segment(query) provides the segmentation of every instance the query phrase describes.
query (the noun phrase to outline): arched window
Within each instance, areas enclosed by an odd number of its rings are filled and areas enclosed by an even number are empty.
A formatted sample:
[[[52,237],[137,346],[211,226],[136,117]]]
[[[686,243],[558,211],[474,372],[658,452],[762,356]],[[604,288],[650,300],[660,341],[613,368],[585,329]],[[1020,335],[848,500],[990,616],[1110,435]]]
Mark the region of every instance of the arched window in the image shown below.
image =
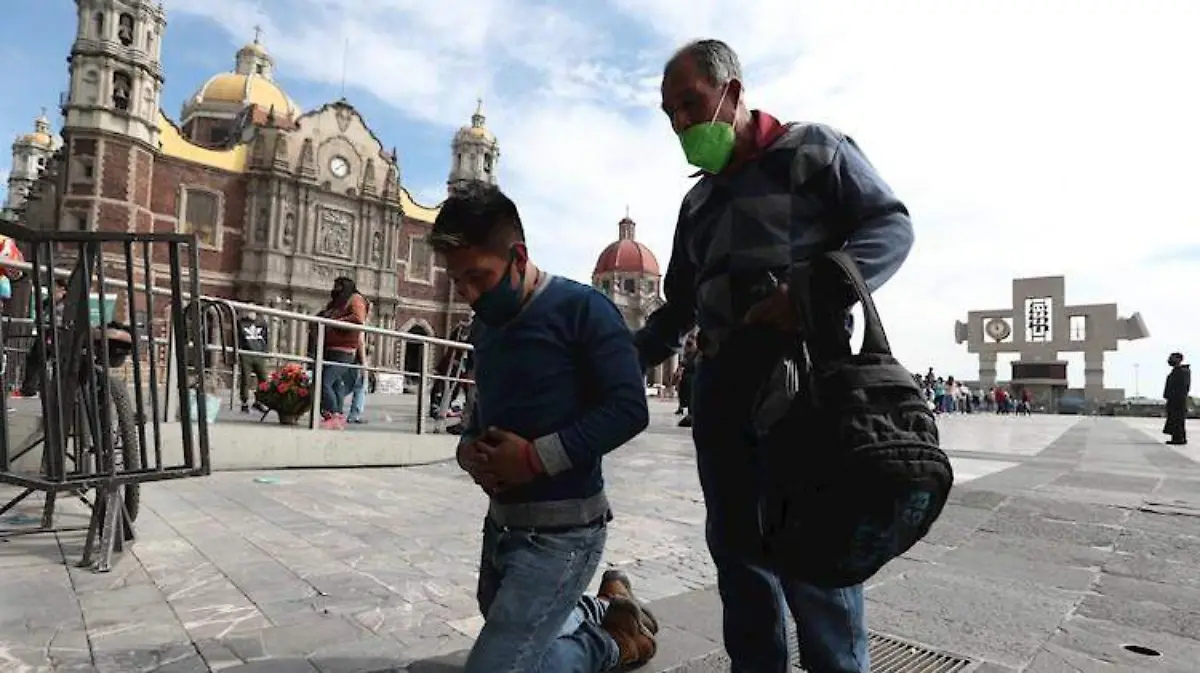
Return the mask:
[[[118,26],[118,39],[121,44],[127,47],[132,46],[134,41],[134,19],[132,15],[127,13],[123,13],[119,15]]]
[[[104,39],[105,35],[105,25],[104,14],[100,12],[94,13],[93,24],[94,36],[98,39]]]

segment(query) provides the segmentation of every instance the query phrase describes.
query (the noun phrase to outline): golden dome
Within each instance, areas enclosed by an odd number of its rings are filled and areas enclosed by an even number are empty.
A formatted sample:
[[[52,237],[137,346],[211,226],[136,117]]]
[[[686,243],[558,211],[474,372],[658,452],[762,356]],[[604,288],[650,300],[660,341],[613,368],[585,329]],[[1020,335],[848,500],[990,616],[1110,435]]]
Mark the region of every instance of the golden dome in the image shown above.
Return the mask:
[[[485,127],[486,119],[483,113],[482,104],[482,99],[478,99],[476,112],[472,116],[470,125],[461,127],[456,134],[456,140],[480,140],[488,143],[495,144],[496,140],[495,136]]]
[[[35,131],[19,136],[17,140],[17,144],[29,144],[45,148],[53,148],[55,143],[55,139],[51,132],[50,122],[44,112],[36,118],[34,123]]]
[[[30,144],[45,147],[52,147],[54,140],[52,136],[43,132],[34,132],[20,136],[18,142],[25,144]]]
[[[191,99],[193,106],[209,102],[213,102],[245,105],[254,104],[266,109],[274,108],[277,114],[295,116],[300,113],[300,108],[277,84],[265,77],[253,74],[223,73],[212,77]]]

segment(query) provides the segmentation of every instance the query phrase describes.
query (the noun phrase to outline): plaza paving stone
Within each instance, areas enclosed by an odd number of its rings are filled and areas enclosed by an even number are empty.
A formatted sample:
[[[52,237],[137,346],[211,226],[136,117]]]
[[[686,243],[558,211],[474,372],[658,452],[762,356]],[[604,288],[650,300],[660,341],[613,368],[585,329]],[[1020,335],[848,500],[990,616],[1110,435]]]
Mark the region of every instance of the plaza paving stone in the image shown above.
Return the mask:
[[[486,499],[453,463],[409,468],[235,472],[146,486],[136,545],[106,575],[73,568],[82,550],[82,533],[0,537],[0,673],[44,671],[308,671],[320,673],[393,670],[453,672],[482,623],[473,600],[480,527]],[[959,481],[952,502],[928,538],[883,570],[867,585],[871,628],[986,662],[988,671],[1200,671],[1200,465],[1126,421],[1072,417],[969,415],[943,418],[939,425]],[[649,670],[721,670],[719,601],[703,535],[704,513],[687,431],[676,428],[669,403],[655,402],[651,429],[605,461],[615,512],[604,563],[627,570],[644,599],[653,601],[664,626],[659,655]],[[1129,642],[1153,647],[1165,655],[1149,659],[1120,649]]]

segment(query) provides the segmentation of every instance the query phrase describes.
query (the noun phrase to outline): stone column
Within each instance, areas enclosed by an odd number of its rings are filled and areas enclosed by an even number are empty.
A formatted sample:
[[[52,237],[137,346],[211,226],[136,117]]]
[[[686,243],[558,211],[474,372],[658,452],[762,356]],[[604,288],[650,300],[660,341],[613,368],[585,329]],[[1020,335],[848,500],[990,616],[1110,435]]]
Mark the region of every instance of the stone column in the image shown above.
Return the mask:
[[[1084,352],[1085,367],[1084,372],[1084,396],[1086,400],[1099,400],[1103,397],[1104,385],[1104,350],[1090,349]]]
[[[997,377],[997,352],[981,352],[978,354],[979,360],[979,380],[981,388],[990,389],[996,385]]]

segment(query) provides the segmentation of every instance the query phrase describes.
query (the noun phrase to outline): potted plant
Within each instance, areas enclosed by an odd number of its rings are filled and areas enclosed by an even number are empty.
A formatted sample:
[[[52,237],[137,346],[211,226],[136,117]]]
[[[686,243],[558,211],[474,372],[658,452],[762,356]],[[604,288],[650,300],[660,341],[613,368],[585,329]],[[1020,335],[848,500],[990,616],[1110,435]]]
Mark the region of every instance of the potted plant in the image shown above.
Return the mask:
[[[280,424],[295,425],[301,416],[309,412],[312,406],[312,381],[308,373],[299,364],[291,363],[285,365],[271,374],[268,380],[260,383],[256,395],[256,401],[268,409],[276,411]]]

